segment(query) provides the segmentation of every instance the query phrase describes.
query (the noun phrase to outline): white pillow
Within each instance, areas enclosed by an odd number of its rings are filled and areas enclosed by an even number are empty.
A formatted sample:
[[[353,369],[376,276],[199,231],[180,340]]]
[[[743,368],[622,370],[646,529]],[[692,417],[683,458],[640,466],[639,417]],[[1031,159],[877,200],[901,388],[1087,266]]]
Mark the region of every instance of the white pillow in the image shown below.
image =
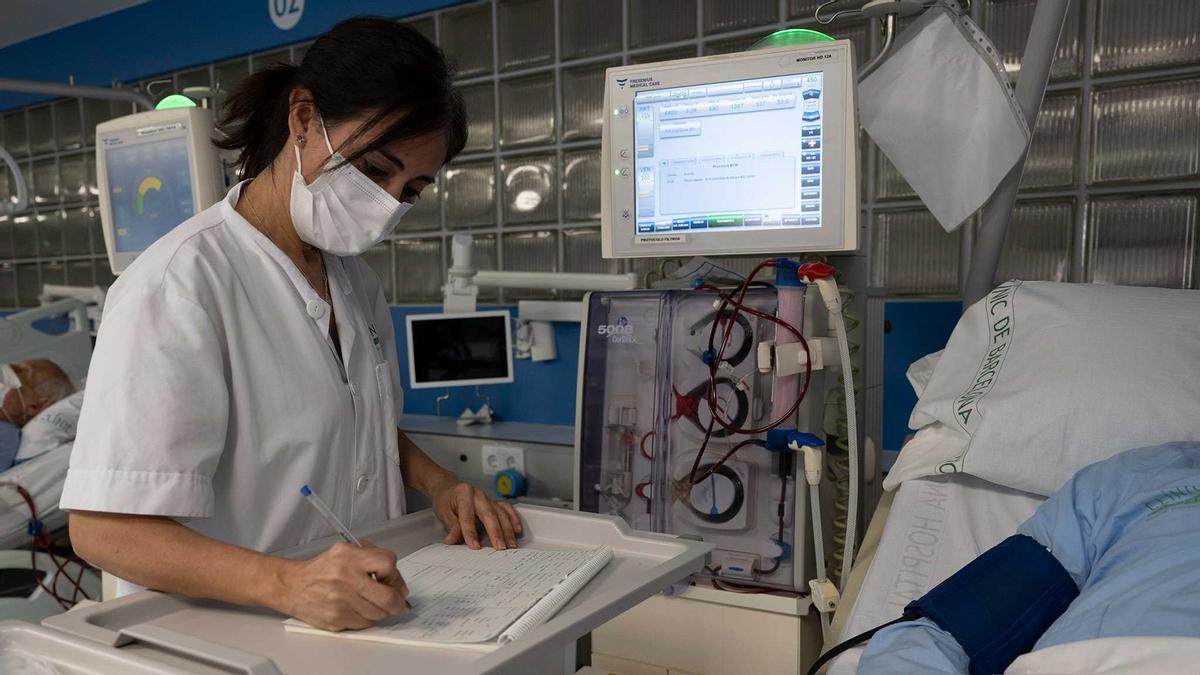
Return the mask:
[[[922,395],[930,380],[944,350],[941,350],[927,355],[913,362],[906,371],[906,377],[918,397]]]
[[[1003,486],[1050,496],[1081,467],[1128,449],[1173,441],[1200,441],[1200,291],[1055,283],[1009,281],[970,308],[957,325],[910,418],[910,427],[920,431],[902,450],[884,485],[888,490],[911,478],[942,473],[966,472]]]
[[[74,394],[47,407],[33,419],[26,423],[21,431],[21,444],[15,461],[26,461],[75,439],[84,393],[82,389]]]

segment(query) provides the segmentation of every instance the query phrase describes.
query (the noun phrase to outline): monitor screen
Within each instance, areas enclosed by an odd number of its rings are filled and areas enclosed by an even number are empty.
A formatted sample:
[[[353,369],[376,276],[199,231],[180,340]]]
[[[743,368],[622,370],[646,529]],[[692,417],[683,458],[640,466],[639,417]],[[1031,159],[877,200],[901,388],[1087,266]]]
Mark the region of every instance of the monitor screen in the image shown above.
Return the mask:
[[[186,136],[149,142],[110,147],[105,150],[105,164],[113,222],[114,248],[118,253],[142,251],[173,228],[194,215],[192,181]]]
[[[414,388],[512,382],[509,330],[510,316],[507,311],[459,314],[415,315],[408,317],[409,360],[411,383]]]
[[[636,193],[636,225],[638,236],[685,230],[698,236],[709,232],[789,228],[820,228],[822,224],[822,110],[823,72],[795,74],[638,92],[634,97],[634,130]]]

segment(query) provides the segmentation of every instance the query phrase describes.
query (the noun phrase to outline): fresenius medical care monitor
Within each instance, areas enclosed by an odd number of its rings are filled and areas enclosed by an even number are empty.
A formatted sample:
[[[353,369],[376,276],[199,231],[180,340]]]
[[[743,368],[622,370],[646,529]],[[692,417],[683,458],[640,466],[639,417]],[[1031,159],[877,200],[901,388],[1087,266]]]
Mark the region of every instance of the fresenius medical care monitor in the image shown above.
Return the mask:
[[[143,112],[97,124],[97,172],[101,223],[110,264],[114,275],[122,272],[140,253],[173,228],[220,199],[226,193],[219,155],[210,138],[213,130],[212,111],[202,108],[176,108]]]
[[[857,143],[852,46],[848,40],[607,69],[602,154],[602,233],[604,257],[612,258],[709,254],[766,254],[820,251],[849,251],[858,248]]]

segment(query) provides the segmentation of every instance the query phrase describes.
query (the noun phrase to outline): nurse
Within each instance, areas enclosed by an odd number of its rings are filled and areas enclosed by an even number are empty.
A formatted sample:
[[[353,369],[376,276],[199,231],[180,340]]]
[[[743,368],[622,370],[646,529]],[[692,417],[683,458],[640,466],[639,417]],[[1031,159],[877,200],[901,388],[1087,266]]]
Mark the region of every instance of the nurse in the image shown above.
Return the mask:
[[[522,526],[511,505],[497,504],[432,461],[395,427],[401,404],[393,327],[378,278],[357,256],[387,237],[441,168],[464,148],[467,127],[463,104],[441,51],[412,28],[380,18],[354,18],[338,24],[309,48],[300,66],[276,65],[248,77],[229,97],[220,147],[239,151],[243,179],[223,201],[181,224],[143,253],[112,287],[92,360],[85,400],[61,503],[69,511],[72,543],[83,557],[121,579],[119,593],[141,587],[270,608],[330,630],[363,628],[404,609],[407,590],[390,551],[338,544],[311,560],[290,561],[268,553],[332,534],[332,529],[299,493],[309,483],[352,530],[404,514],[405,486],[426,494],[448,532],[445,542],[481,547],[478,519],[495,549],[514,547]]]

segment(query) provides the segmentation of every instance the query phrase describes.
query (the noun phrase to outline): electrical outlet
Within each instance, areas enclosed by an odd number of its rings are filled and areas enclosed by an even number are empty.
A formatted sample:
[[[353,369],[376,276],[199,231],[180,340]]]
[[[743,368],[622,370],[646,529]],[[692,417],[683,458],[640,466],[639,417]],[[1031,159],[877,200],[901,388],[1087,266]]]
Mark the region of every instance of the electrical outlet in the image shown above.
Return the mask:
[[[481,452],[483,476],[493,476],[504,469],[513,469],[523,474],[525,473],[524,448],[517,446],[483,444]]]

